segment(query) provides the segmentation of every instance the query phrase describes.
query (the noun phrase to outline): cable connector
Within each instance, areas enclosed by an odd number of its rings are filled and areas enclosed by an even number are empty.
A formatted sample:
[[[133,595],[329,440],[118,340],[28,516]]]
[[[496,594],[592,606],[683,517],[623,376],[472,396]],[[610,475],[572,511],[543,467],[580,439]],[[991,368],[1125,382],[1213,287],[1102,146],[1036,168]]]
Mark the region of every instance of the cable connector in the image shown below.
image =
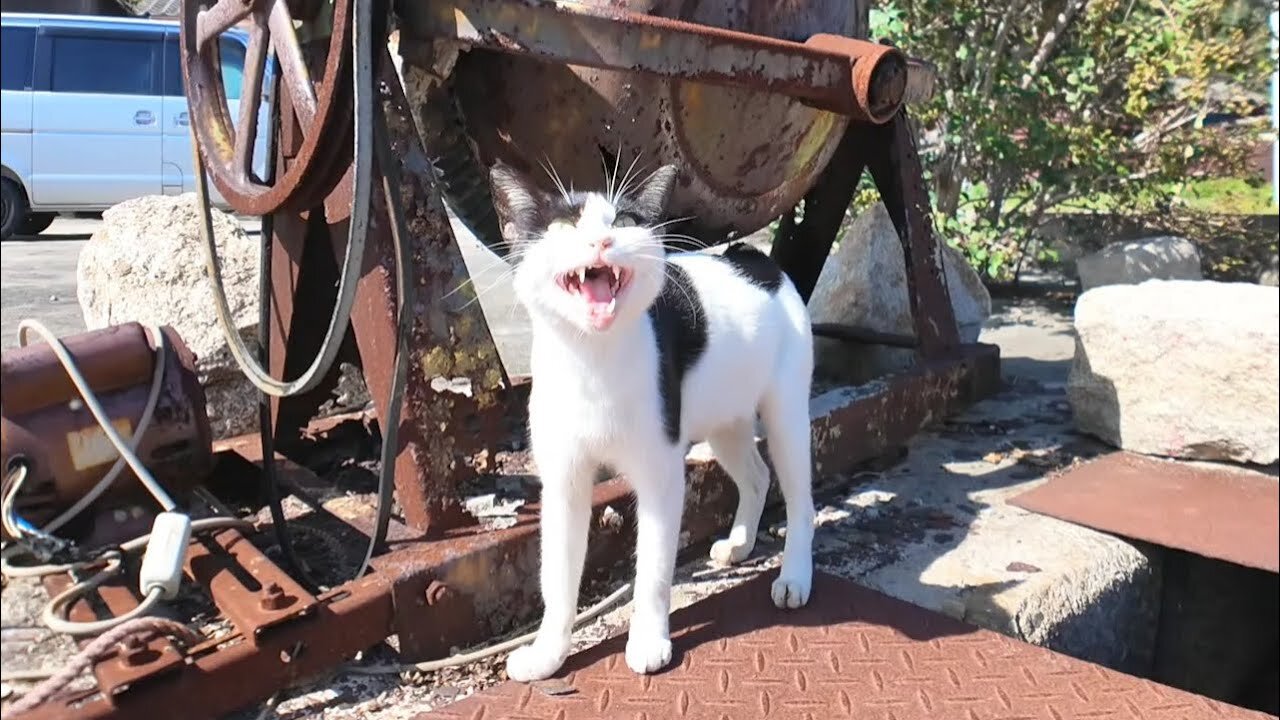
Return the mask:
[[[170,600],[176,597],[181,582],[183,563],[191,535],[191,519],[185,514],[167,511],[159,514],[155,519],[139,573],[139,585],[141,593],[144,597],[157,589],[163,599]]]

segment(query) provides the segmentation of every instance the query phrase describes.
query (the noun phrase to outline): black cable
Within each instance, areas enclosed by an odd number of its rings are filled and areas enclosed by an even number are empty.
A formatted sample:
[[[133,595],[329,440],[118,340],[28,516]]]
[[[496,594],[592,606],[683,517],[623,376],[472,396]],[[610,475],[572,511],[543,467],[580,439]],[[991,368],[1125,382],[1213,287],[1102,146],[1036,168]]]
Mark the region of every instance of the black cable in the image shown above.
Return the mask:
[[[398,431],[408,366],[408,342],[413,322],[411,294],[413,290],[410,269],[412,260],[406,243],[407,231],[400,200],[398,168],[390,151],[390,138],[380,102],[374,112],[374,140],[375,159],[382,179],[384,200],[387,210],[396,265],[397,303],[397,341],[394,374],[388,400],[386,418],[379,417],[383,440],[380,456],[380,468],[375,527],[356,578],[363,576],[370,566],[373,557],[384,544],[389,526],[393,498],[395,462],[398,451]]]
[[[274,440],[270,396],[259,390],[258,412],[260,432],[263,472],[265,476],[266,495],[272,521],[273,534],[281,553],[284,569],[310,592],[315,593],[320,588],[309,575],[297,558],[288,529],[288,522],[283,509],[279,478],[274,457]],[[261,216],[259,236],[258,328],[259,360],[263,367],[269,367],[271,332],[270,326],[272,257],[274,214]],[[268,137],[274,137],[279,127],[280,80],[278,75],[273,87],[272,109],[268,132]],[[276,155],[274,146],[268,160],[268,175],[275,175]]]

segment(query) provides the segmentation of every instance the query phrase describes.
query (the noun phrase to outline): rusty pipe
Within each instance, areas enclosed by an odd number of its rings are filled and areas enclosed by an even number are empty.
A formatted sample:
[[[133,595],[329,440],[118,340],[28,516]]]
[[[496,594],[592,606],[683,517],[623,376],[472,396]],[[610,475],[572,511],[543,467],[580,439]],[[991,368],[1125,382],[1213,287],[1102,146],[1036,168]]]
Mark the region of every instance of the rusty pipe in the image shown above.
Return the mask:
[[[671,78],[768,91],[790,96],[807,105],[878,124],[888,121],[903,103],[910,69],[906,58],[898,49],[862,40],[820,33],[801,43],[607,7],[528,0],[451,0],[403,3],[401,7],[402,31],[423,38],[448,38],[472,47],[535,57],[547,61],[582,66],[647,73]]]
[[[23,515],[38,526],[91,490],[117,459],[117,454],[47,344],[39,343],[5,351],[0,358],[0,467],[7,469],[20,460],[27,464],[28,477],[15,504]],[[212,436],[207,417],[204,394],[195,374],[195,357],[172,328],[164,327],[162,331],[168,344],[161,388],[151,422],[137,449],[138,456],[160,483],[174,493],[188,489],[210,472],[212,465]],[[141,324],[129,323],[64,338],[64,344],[117,429],[126,438],[132,434],[146,406],[154,368],[155,348]],[[146,495],[143,487],[127,468],[102,499],[129,499]]]

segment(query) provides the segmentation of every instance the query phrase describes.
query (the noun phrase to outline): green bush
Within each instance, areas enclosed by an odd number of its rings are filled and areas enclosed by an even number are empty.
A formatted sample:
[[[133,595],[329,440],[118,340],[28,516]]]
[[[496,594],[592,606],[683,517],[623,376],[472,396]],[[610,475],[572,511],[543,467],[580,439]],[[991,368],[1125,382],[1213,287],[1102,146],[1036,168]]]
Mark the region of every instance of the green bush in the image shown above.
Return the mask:
[[[1265,93],[1271,69],[1266,18],[1269,4],[1245,0],[892,0],[872,10],[872,37],[885,39],[938,66],[938,92],[929,103],[911,108],[922,135],[922,151],[939,234],[993,280],[1011,279],[1040,228],[1054,211],[1105,201],[1110,211],[1167,212],[1178,207],[1193,168],[1212,166],[1216,174],[1241,175],[1247,146],[1258,131],[1228,134],[1202,130],[1207,114],[1242,107],[1251,93]]]

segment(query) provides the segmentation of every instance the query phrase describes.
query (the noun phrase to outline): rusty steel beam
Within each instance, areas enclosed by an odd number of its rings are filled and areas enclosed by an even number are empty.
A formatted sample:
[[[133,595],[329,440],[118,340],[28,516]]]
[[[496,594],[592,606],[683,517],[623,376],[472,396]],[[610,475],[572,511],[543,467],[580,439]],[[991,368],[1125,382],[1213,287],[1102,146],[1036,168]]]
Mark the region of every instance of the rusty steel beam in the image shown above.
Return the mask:
[[[437,188],[433,171],[393,64],[385,49],[378,75],[384,89],[382,101],[393,156],[399,160],[400,196],[412,259],[414,322],[407,345],[412,353],[398,436],[400,446],[395,467],[396,496],[406,524],[427,537],[473,520],[463,510],[457,491],[460,481],[474,472],[471,458],[490,449],[506,414],[503,393],[509,383]],[[357,289],[352,324],[366,381],[380,418],[386,417],[397,340],[395,262],[384,196],[377,182],[372,200],[364,272]],[[335,254],[342,256],[347,233],[345,221],[330,226]],[[330,200],[335,204],[350,207],[346,180]],[[406,79],[418,71],[405,67]]]
[[[273,628],[254,643],[237,634],[199,645],[172,671],[152,675],[107,698],[93,690],[65,693],[16,718],[27,720],[94,720],[107,717],[116,720],[148,720],[171,717],[196,720],[217,718],[266,698],[300,680],[331,669],[386,638],[392,626],[391,579],[375,573],[320,595],[314,614]]]
[[[941,251],[933,232],[929,197],[923,183],[923,172],[908,114],[904,107],[889,124],[864,127],[861,139],[865,161],[899,237],[903,250],[909,302],[913,317],[918,358],[931,359],[949,356],[960,345],[958,329],[943,270]]]
[[[799,43],[606,7],[535,0],[420,0],[399,5],[403,32],[422,38],[447,38],[477,48],[519,54],[553,62],[607,69],[637,71],[678,79],[763,90],[791,96],[810,106],[877,123],[888,121],[902,104],[910,86],[916,94],[930,83],[908,76],[928,69],[918,64],[910,65],[900,51],[884,45],[821,33]]]

